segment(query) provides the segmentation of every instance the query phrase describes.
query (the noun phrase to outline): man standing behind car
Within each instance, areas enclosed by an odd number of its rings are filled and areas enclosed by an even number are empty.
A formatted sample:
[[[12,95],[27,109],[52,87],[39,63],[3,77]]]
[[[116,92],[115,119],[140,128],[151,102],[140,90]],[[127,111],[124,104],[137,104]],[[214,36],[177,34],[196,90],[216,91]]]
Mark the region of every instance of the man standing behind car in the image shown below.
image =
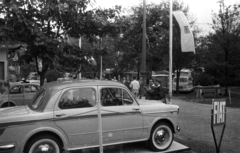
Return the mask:
[[[130,87],[135,99],[137,98],[139,91],[140,87],[140,83],[136,80],[136,76],[133,76],[133,80],[130,84]]]

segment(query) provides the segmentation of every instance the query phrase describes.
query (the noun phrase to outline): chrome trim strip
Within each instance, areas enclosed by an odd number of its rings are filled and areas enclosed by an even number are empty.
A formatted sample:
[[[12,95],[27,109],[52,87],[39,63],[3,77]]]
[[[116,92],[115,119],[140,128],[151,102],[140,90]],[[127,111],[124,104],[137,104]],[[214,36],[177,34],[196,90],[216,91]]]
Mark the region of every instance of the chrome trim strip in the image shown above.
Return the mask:
[[[116,143],[112,143],[104,144],[102,145],[105,146],[115,145],[128,143],[137,142],[145,141],[148,139],[146,138],[144,139],[134,140],[128,141],[124,141]],[[68,148],[68,151],[71,151],[81,149],[85,149],[90,148],[99,147],[99,145],[91,145],[93,146],[88,145],[90,146],[80,147],[72,148]]]
[[[113,130],[103,131],[103,133],[106,133],[120,131],[127,131],[131,130],[144,129],[143,127],[134,127],[136,128],[131,128],[119,129]],[[70,136],[84,135],[91,134],[98,134],[97,130],[96,132],[81,133],[75,134],[70,134]]]
[[[149,114],[162,113],[167,113],[171,112],[169,113],[173,112],[177,112],[177,110],[170,110],[168,111],[164,111],[150,112],[143,112],[143,114]]]
[[[15,143],[7,143],[3,144],[0,144],[0,152],[13,151],[15,148]]]

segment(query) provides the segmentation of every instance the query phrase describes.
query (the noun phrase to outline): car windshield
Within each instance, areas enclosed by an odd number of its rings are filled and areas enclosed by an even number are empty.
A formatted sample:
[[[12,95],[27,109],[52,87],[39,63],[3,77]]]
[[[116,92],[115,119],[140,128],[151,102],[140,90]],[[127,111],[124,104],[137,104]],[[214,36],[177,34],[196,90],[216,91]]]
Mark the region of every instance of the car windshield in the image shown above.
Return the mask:
[[[179,82],[188,82],[188,78],[179,78]],[[173,78],[175,79],[172,81],[176,82],[177,78]]]
[[[36,94],[33,99],[32,103],[29,104],[29,107],[33,109],[36,109],[40,106],[43,99],[45,95],[45,93],[46,93],[44,88],[41,88]]]
[[[187,82],[189,80],[186,78],[180,78],[179,81],[182,82]]]

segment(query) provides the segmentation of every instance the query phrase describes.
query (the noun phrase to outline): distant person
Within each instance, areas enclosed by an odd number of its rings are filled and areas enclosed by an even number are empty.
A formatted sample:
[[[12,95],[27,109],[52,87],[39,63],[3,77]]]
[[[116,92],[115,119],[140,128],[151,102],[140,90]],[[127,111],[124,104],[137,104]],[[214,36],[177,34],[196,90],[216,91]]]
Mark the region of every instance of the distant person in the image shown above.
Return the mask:
[[[139,90],[139,94],[138,95],[140,100],[142,98],[143,86],[143,81],[142,77],[140,77],[139,82],[140,86]]]
[[[130,90],[131,90],[130,87],[130,81],[124,77],[122,83]]]
[[[137,98],[139,91],[140,87],[140,83],[136,80],[136,76],[133,76],[133,80],[130,84],[130,87],[135,99]]]

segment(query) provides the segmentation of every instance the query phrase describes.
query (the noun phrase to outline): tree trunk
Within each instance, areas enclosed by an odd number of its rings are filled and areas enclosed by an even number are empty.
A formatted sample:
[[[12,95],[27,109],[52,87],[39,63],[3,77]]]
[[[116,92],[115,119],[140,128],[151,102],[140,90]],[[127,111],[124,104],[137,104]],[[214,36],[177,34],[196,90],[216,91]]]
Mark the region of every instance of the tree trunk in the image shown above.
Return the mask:
[[[44,84],[45,77],[45,73],[41,72],[40,75],[40,86],[43,86]]]
[[[228,94],[228,67],[226,63],[225,68],[225,94],[223,95],[227,96]]]

